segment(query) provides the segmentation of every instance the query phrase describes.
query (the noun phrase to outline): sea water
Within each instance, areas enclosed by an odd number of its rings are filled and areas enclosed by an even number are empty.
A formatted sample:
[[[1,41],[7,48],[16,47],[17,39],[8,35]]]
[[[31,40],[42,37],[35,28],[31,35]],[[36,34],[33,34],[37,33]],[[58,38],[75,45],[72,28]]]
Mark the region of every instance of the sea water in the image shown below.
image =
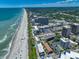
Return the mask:
[[[5,58],[3,57],[6,56],[9,51],[9,49],[11,46],[10,45],[13,37],[22,19],[23,9],[17,8],[1,8],[0,11],[0,59],[1,59]]]

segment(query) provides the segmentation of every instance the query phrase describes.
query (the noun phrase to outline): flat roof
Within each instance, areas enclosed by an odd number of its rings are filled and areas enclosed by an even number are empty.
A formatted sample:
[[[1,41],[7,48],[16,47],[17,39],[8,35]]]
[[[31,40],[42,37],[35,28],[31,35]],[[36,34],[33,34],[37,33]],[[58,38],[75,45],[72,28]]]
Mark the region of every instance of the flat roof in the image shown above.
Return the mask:
[[[62,53],[60,58],[57,59],[66,59],[75,58],[73,59],[78,58],[79,58],[79,53],[71,51],[69,52],[71,53],[67,52],[65,53],[67,54]]]
[[[75,25],[79,25],[79,23],[72,23]]]
[[[47,18],[49,17],[38,16],[40,17],[36,17],[39,18]]]
[[[41,40],[39,38],[35,36],[35,40],[37,41]]]
[[[35,30],[39,30],[37,26],[33,26]]]
[[[67,25],[65,26],[63,27],[65,28],[72,28],[68,25]]]
[[[62,37],[64,38],[59,38],[64,42],[69,42],[69,39],[67,38]]]
[[[43,35],[42,38],[47,39],[49,39],[55,37],[55,34],[53,33],[50,33]]]
[[[40,42],[39,44],[37,44],[38,49],[39,53],[45,52],[44,51],[43,46]]]
[[[53,57],[51,56],[47,57],[45,58],[47,59],[53,59]]]
[[[45,26],[38,26],[38,28],[48,28],[50,26],[47,25],[43,25]]]

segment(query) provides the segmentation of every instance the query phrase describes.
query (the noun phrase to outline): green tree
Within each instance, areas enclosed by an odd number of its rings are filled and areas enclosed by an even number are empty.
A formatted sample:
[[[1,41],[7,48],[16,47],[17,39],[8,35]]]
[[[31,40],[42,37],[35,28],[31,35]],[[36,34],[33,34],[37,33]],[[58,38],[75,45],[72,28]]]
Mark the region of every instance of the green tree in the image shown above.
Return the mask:
[[[55,34],[56,36],[55,37],[55,41],[60,41],[61,35],[60,34],[56,32]]]

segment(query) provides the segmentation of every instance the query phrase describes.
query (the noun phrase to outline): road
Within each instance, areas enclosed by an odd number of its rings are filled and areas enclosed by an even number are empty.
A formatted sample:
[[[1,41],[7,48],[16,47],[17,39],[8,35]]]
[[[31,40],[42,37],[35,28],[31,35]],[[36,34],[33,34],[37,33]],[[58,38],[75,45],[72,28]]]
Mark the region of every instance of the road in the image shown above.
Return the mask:
[[[10,53],[6,59],[29,59],[28,56],[28,27],[27,14],[25,10],[24,9],[24,13],[22,21],[19,29],[17,33],[16,38],[15,38],[13,43],[12,46]]]

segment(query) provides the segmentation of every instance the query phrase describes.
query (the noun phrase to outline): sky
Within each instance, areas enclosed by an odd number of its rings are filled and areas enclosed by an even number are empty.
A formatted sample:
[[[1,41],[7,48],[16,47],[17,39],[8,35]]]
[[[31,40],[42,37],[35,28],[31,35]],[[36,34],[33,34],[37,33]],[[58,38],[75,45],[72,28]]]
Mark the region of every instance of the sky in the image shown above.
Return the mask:
[[[0,0],[0,7],[23,7],[27,4],[26,0]]]
[[[0,0],[0,7],[66,7],[75,6],[79,6],[79,0]]]

